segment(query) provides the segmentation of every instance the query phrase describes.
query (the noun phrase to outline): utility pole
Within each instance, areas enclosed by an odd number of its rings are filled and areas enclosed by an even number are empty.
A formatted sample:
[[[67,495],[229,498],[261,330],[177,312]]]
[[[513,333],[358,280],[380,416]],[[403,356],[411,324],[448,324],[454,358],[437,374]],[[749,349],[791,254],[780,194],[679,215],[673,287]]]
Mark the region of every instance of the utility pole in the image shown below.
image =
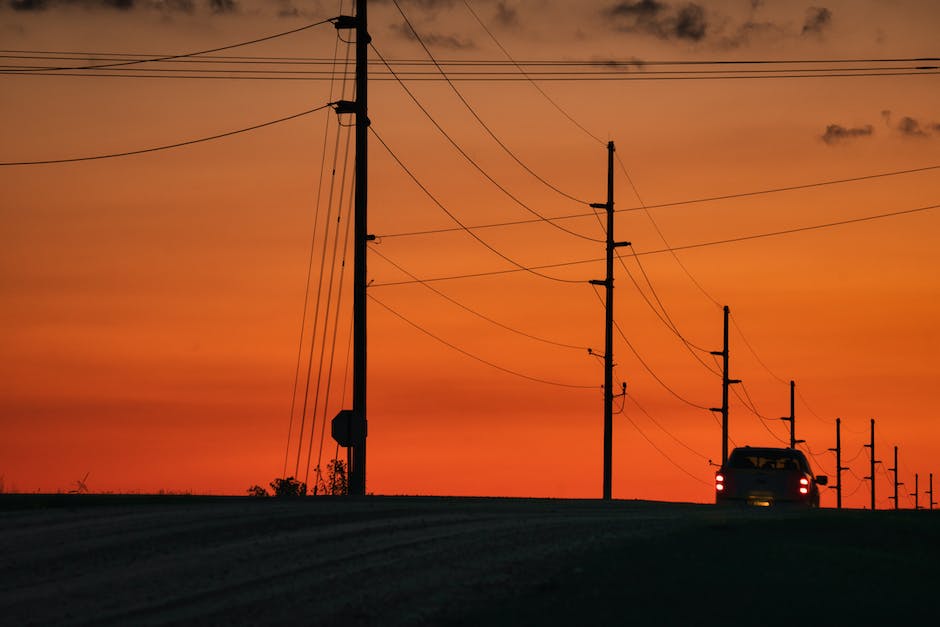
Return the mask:
[[[870,475],[863,478],[870,480],[870,489],[871,509],[873,512],[876,508],[876,492],[875,469],[875,465],[881,461],[875,459],[875,420],[870,418],[870,443],[862,446],[870,449]]]
[[[895,510],[899,509],[898,488],[904,484],[898,481],[898,447],[894,445],[894,464],[893,468],[889,468],[888,470],[893,472],[894,475],[893,488],[894,486],[893,495],[889,498],[894,501],[894,508]]]
[[[607,173],[607,203],[591,203],[592,208],[606,210],[607,223],[606,234],[606,278],[602,280],[590,280],[592,285],[602,285],[606,288],[605,309],[604,391],[603,450],[603,475],[602,498],[609,501],[612,497],[612,441],[613,407],[613,299],[614,277],[613,273],[615,248],[629,246],[630,242],[616,242],[614,238],[614,182],[613,175],[615,146],[613,140],[607,143],[608,156]]]
[[[723,361],[722,376],[722,404],[720,408],[709,408],[713,412],[720,412],[722,416],[722,466],[727,462],[728,454],[729,430],[729,385],[742,382],[739,380],[729,378],[729,320],[730,310],[727,305],[723,307],[723,349],[720,351],[711,351],[711,355],[721,356]]]
[[[367,0],[356,0],[356,17],[340,16],[333,21],[336,29],[355,30],[356,38],[355,82],[356,96],[355,102],[341,100],[333,104],[337,114],[355,114],[354,244],[353,315],[353,409],[341,411],[333,421],[332,429],[333,437],[348,450],[348,482],[350,496],[366,494],[367,382],[367,273],[366,269],[367,245],[375,237],[368,234],[367,205],[368,174],[368,46],[371,40],[367,27]]]
[[[836,447],[828,449],[830,451],[834,451],[836,454],[836,485],[835,487],[837,495],[837,509],[842,509],[842,471],[848,469],[847,467],[841,467],[841,454],[842,450],[841,443],[841,418],[836,418]]]
[[[797,443],[804,443],[806,440],[797,440],[795,437],[795,383],[792,379],[789,383],[790,389],[790,412],[789,416],[783,417],[781,419],[790,423],[790,442],[789,446],[791,449],[795,449]]]
[[[919,474],[915,472],[915,487],[914,492],[910,495],[914,496],[915,504],[914,510],[920,510],[919,501]]]
[[[933,511],[933,506],[937,504],[934,500],[933,489],[933,473],[929,473],[929,488],[927,492],[929,496],[929,509]]]

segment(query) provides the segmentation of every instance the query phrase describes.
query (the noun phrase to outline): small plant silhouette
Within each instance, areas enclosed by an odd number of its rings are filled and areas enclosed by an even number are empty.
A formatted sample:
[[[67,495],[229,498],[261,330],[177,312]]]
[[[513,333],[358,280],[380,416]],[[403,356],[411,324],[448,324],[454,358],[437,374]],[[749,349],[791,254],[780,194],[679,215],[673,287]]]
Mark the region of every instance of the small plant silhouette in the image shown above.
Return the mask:
[[[315,468],[318,479],[314,494],[318,494],[338,496],[348,494],[348,482],[346,462],[337,458],[328,462],[325,475],[321,474],[319,466]]]
[[[297,497],[306,495],[307,488],[306,484],[292,477],[276,478],[269,484],[275,497],[289,498],[290,497]]]
[[[257,484],[252,486],[247,489],[248,495],[254,497],[268,497],[269,495],[268,491],[264,488]]]

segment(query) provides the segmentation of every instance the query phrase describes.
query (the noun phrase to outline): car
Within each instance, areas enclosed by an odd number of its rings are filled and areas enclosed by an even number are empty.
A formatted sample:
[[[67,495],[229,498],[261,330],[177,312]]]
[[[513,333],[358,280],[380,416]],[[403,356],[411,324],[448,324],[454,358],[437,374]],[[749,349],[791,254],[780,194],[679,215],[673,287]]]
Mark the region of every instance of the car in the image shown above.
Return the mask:
[[[729,505],[736,504],[766,507],[789,505],[818,508],[820,500],[819,487],[827,485],[829,478],[823,475],[815,476],[803,452],[797,449],[785,448],[767,448],[746,446],[734,448],[726,461],[715,474],[715,496],[717,505]]]

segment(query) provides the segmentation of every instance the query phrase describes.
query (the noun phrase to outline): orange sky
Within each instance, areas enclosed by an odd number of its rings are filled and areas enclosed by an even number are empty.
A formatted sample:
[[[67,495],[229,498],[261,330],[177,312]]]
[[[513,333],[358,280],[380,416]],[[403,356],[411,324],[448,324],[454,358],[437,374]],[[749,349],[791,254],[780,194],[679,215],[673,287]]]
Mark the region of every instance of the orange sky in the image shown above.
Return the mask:
[[[328,178],[319,185],[326,125],[331,166],[336,115],[325,111],[237,137],[134,157],[60,165],[0,167],[0,350],[0,474],[6,491],[66,491],[88,471],[90,490],[237,493],[282,474],[309,250],[319,187],[321,194],[313,295],[324,243]],[[853,458],[867,440],[868,418],[876,418],[878,458],[891,463],[891,446],[900,446],[903,489],[937,471],[940,291],[939,212],[934,210],[845,226],[681,251],[676,254],[707,295],[682,270],[642,210],[617,213],[617,237],[631,242],[667,313],[690,343],[705,350],[721,349],[721,304],[726,304],[761,361],[732,329],[732,376],[741,379],[770,428],[732,396],[731,436],[737,444],[772,445],[786,435],[787,379],[798,381],[797,436],[807,440],[819,472],[833,472],[834,417],[842,417],[845,459]],[[438,337],[497,366],[537,378],[595,389],[566,388],[515,377],[448,348],[376,305],[369,306],[369,491],[390,494],[467,494],[595,497],[601,488],[602,367],[584,348],[603,349],[603,310],[587,281],[604,275],[600,262],[544,270],[570,284],[518,273],[432,282],[434,289],[503,324],[575,349],[529,339],[478,318],[419,284],[389,285],[409,278],[377,254],[369,255],[370,294]],[[645,203],[650,205],[940,165],[938,75],[750,80],[546,81],[539,84],[564,110],[601,140],[612,139]],[[675,26],[684,3],[567,2],[545,0],[471,3],[516,59],[680,61],[915,58],[936,56],[936,3],[856,1],[810,3],[701,0],[701,37]],[[297,113],[339,98],[326,81],[207,80],[30,76],[2,75],[0,162],[40,160],[133,150],[212,135]],[[340,13],[338,3],[251,3],[245,0],[227,11],[138,3],[126,10],[60,1],[31,10],[0,7],[0,47],[4,50],[111,52],[163,55],[209,49],[296,28]],[[618,336],[616,377],[663,431],[630,400],[614,421],[614,497],[707,501],[721,433],[712,414],[678,400],[651,376]],[[940,174],[934,170],[844,184],[650,210],[670,245],[681,246],[924,207],[940,203]],[[456,82],[473,109],[527,166],[565,192],[591,203],[605,200],[605,147],[574,126],[528,82]],[[393,236],[455,225],[402,171],[373,137],[370,146],[370,230],[379,237],[372,249],[424,279],[510,269],[510,265],[463,232]],[[468,225],[515,221],[532,217],[468,165],[395,82],[376,80],[369,94],[373,128],[439,200]],[[547,217],[583,213],[585,206],[556,194],[515,164],[480,127],[444,82],[414,81],[408,87],[458,144],[515,197]],[[707,407],[720,405],[720,383],[660,321],[618,265],[615,318],[654,373],[685,400]],[[402,6],[440,59],[497,60],[505,57],[459,2],[407,2]],[[542,223],[478,230],[479,237],[508,257],[533,266],[603,258],[603,247]],[[326,25],[221,55],[333,58],[336,30]],[[370,29],[377,49],[391,59],[423,59],[424,50],[403,35],[393,3],[372,4]],[[352,271],[344,277],[329,407],[317,406],[315,431],[342,406]],[[847,496],[869,471],[863,451],[844,476]],[[591,217],[558,222],[593,239],[604,235]],[[615,182],[618,209],[639,204],[620,171]],[[821,141],[828,125],[872,131],[830,143]],[[878,470],[879,507],[888,507],[889,480]],[[844,501],[859,508],[869,500],[864,486]],[[323,317],[318,318],[313,387],[321,348]],[[625,265],[653,300],[634,259]],[[295,423],[288,472],[296,465]],[[302,353],[309,354],[310,313]]]

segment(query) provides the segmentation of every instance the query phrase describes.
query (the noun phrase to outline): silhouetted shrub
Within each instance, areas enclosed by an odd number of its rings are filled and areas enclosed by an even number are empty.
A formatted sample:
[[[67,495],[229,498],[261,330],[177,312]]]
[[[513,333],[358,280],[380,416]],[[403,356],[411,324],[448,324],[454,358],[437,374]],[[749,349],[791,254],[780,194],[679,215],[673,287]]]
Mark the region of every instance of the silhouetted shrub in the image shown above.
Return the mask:
[[[269,495],[266,489],[258,485],[252,485],[247,491],[248,495],[254,497],[268,497]]]
[[[327,470],[325,475],[321,475],[319,466],[316,467],[316,472],[318,479],[314,494],[319,494],[339,496],[348,494],[348,483],[346,462],[338,459],[333,459],[327,465]]]
[[[293,477],[288,477],[284,478],[276,478],[269,484],[275,497],[297,497],[306,495],[307,487],[305,483],[301,482]]]

